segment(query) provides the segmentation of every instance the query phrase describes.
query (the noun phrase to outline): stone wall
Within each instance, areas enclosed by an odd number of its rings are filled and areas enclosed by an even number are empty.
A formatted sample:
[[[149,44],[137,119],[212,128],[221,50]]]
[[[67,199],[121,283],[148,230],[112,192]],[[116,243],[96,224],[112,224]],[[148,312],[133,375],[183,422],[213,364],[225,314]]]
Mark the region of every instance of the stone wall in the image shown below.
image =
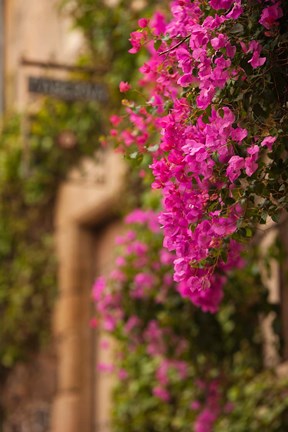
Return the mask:
[[[66,17],[60,14],[58,6],[59,4],[58,0],[31,0],[27,1],[19,0],[5,0],[5,34],[4,38],[5,48],[5,106],[6,110],[25,110],[35,103],[39,100],[39,96],[33,97],[27,91],[27,76],[36,76],[43,75],[49,77],[53,72],[53,77],[61,78],[67,75],[66,71],[45,70],[35,67],[26,67],[21,65],[22,56],[34,60],[47,62],[52,60],[57,62],[73,64],[73,63],[81,48],[83,41],[81,34],[75,30],[71,31],[71,21]]]
[[[99,165],[90,170],[89,182],[85,176],[81,182],[81,175],[77,178],[77,172],[73,176],[73,180],[62,185],[59,195],[55,224],[59,266],[59,296],[56,306],[54,321],[54,332],[58,362],[57,373],[57,391],[53,406],[51,432],[85,432],[105,430],[109,408],[109,378],[98,378],[96,367],[99,356],[110,356],[109,352],[104,353],[98,350],[102,336],[89,328],[89,322],[93,314],[93,305],[91,297],[91,286],[97,271],[102,271],[111,260],[111,250],[112,238],[118,229],[116,225],[103,238],[105,231],[123,204],[123,190],[125,182],[125,165],[118,155],[109,152],[103,154]],[[101,178],[101,183],[92,180]],[[101,423],[101,429],[97,427]]]
[[[98,349],[102,335],[89,327],[89,321],[94,312],[91,297],[91,287],[99,263],[104,256],[100,250],[105,249],[102,228],[113,220],[122,204],[125,168],[120,157],[104,151],[98,154],[96,165],[83,160],[85,176],[76,171],[70,173],[69,179],[60,188],[55,219],[55,237],[59,268],[58,278],[59,282],[57,299],[53,321],[53,345],[48,352],[41,353],[25,365],[19,365],[13,370],[1,392],[1,402],[6,414],[6,419],[3,432],[88,432],[95,431],[100,423],[108,423],[109,399],[109,378],[98,378],[96,363],[100,356],[109,356],[108,352],[104,353]],[[71,31],[71,20],[60,15],[57,8],[58,0],[5,0],[5,92],[6,110],[23,110],[28,114],[37,109],[42,97],[29,94],[27,90],[27,76],[63,79],[68,77],[66,71],[23,66],[20,61],[24,57],[29,60],[73,64],[83,44],[83,40],[79,32]],[[111,245],[111,234],[107,234]]]
[[[19,364],[15,367],[6,380],[4,387],[1,388],[0,402],[4,416],[3,432],[46,432],[50,429],[51,414],[51,407],[56,389],[56,361],[55,354],[52,349],[47,350],[37,355],[27,363]]]

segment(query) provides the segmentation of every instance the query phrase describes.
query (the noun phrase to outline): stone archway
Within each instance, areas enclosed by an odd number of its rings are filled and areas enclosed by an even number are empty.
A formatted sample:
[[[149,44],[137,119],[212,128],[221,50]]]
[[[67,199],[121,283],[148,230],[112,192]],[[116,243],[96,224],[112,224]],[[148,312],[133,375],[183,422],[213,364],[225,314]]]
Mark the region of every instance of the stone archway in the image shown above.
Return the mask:
[[[107,229],[107,223],[112,220],[121,206],[125,181],[125,165],[119,156],[111,152],[100,152],[97,165],[85,163],[86,173],[84,177],[78,172],[72,173],[71,177],[60,189],[55,221],[57,254],[59,262],[59,296],[56,304],[54,320],[54,333],[56,342],[57,360],[57,393],[53,404],[51,432],[93,432],[97,430],[95,424],[106,422],[103,412],[107,412],[107,395],[103,396],[106,401],[102,412],[99,408],[99,399],[95,393],[96,386],[102,391],[108,381],[98,380],[95,384],[95,351],[93,347],[95,343],[95,334],[88,325],[92,314],[91,289],[92,282],[95,275],[95,253],[99,252],[99,241],[102,236],[101,251],[105,246],[105,235],[103,239],[101,226],[106,226],[106,241],[111,242],[111,235]],[[112,227],[113,232],[117,231],[118,225],[114,223]],[[109,255],[106,251],[106,261]],[[108,251],[112,249],[109,245]]]

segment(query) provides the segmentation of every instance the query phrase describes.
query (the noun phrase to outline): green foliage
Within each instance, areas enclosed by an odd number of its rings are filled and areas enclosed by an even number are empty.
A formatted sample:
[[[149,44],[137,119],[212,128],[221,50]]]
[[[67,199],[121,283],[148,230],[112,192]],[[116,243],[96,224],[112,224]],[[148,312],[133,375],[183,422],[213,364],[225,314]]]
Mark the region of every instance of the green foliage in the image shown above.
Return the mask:
[[[191,402],[196,401],[205,406],[207,395],[196,383],[218,380],[221,390],[220,415],[213,430],[217,431],[249,432],[255,431],[283,432],[288,425],[287,420],[288,407],[287,380],[276,377],[272,371],[265,371],[262,359],[263,341],[259,321],[259,314],[266,314],[274,308],[267,303],[267,292],[261,282],[259,272],[253,265],[232,275],[227,286],[226,299],[220,311],[215,315],[206,314],[178,296],[177,292],[171,290],[163,307],[152,303],[133,306],[131,301],[125,310],[125,316],[133,316],[137,313],[144,320],[154,319],[164,328],[169,328],[173,333],[184,338],[189,343],[189,349],[184,359],[188,363],[187,375],[184,379],[172,370],[169,375],[169,385],[170,399],[168,403],[153,395],[153,389],[158,385],[157,370],[163,358],[147,356],[147,346],[141,345],[134,351],[129,348],[129,341],[118,340],[121,354],[120,368],[124,368],[128,375],[128,379],[118,383],[115,390],[114,409],[114,432],[140,432],[144,430],[151,432],[187,432],[194,425],[200,411],[191,409]],[[170,346],[170,358],[174,359],[176,346]]]
[[[195,411],[191,410],[191,401],[198,398],[197,390],[193,384],[193,370],[190,370],[186,380],[181,380],[176,372],[171,370],[170,377],[170,388],[173,387],[173,396],[169,404],[152,395],[153,387],[158,386],[155,376],[159,363],[159,359],[153,359],[146,354],[144,345],[134,352],[125,353],[126,360],[125,367],[129,374],[129,378],[124,382],[117,385],[114,398],[113,427],[113,432],[140,432],[144,431],[151,432],[158,432],[162,431],[173,432],[179,431],[184,432],[191,432],[191,425],[195,420],[196,415]]]
[[[93,105],[78,103],[68,104],[47,99],[38,113],[29,120],[26,134],[21,133],[21,123],[24,117],[15,116],[5,119],[0,141],[0,276],[0,336],[1,340],[0,353],[0,367],[11,367],[18,359],[24,359],[49,337],[53,300],[56,293],[56,263],[52,236],[53,230],[53,212],[58,186],[65,178],[71,167],[75,166],[82,156],[92,156],[97,146],[97,140],[100,130],[99,114]],[[68,146],[61,136],[63,131],[69,134]]]
[[[97,69],[105,73],[105,82],[111,85],[111,91],[118,89],[119,81],[131,81],[137,74],[137,69],[141,64],[143,59],[129,54],[128,51],[131,47],[129,41],[130,33],[135,30],[137,19],[145,15],[150,15],[152,9],[164,2],[149,0],[145,2],[145,9],[137,7],[137,1],[125,0],[120,0],[114,6],[109,6],[109,1],[101,0],[61,0],[60,4],[61,10],[67,13],[73,20],[73,26],[78,29],[84,34],[86,42],[86,50],[81,60],[85,64],[91,64]]]
[[[106,289],[109,316],[115,307],[116,326],[112,333],[117,341],[116,369],[125,374],[117,382],[114,395],[113,416],[113,432],[187,432],[194,428],[202,411],[206,408],[216,413],[215,431],[251,432],[255,431],[284,432],[288,426],[288,403],[287,380],[279,377],[272,371],[266,370],[263,361],[264,340],[259,317],[264,317],[272,311],[279,317],[279,308],[268,303],[268,292],[262,281],[257,262],[259,258],[257,248],[251,248],[245,257],[245,266],[229,274],[222,306],[217,314],[204,313],[187,299],[180,297],[171,276],[169,284],[163,282],[172,275],[172,269],[167,265],[157,266],[162,248],[162,233],[151,232],[145,225],[136,224],[137,242],[150,246],[146,254],[146,263],[137,268],[137,253],[127,253],[126,244],[119,254],[126,260],[121,265],[121,277],[112,276]],[[132,295],[138,273],[150,274],[152,264],[154,280],[147,293],[139,298]],[[163,400],[154,393],[155,389],[162,385],[158,375],[163,362],[169,365],[164,389],[169,393],[169,400]],[[162,335],[154,352],[151,351],[151,340],[145,336],[151,322],[155,322]],[[213,403],[209,401],[209,387],[210,383],[216,383],[217,394]],[[130,317],[137,317],[138,323],[132,329],[126,330]],[[157,197],[146,194],[145,202],[156,204]],[[177,369],[177,364],[184,364],[184,376]],[[110,294],[114,300],[109,304]],[[183,350],[179,348],[184,341]]]
[[[221,432],[225,430],[232,432],[263,432],[283,432],[287,430],[288,426],[288,397],[287,390],[288,382],[287,378],[281,378],[271,371],[267,371],[245,382],[241,376],[230,389],[228,393],[228,398],[233,408],[228,416],[223,416],[219,418],[215,426],[215,432]]]
[[[127,366],[130,373],[128,382],[124,385],[118,384],[115,395],[114,406],[114,421],[113,432],[142,432],[143,430],[151,432],[190,432],[197,417],[197,412],[191,408],[191,400],[200,400],[206,398],[197,388],[195,384],[196,379],[194,370],[189,370],[188,382],[181,380],[177,374],[170,376],[170,381],[175,396],[168,404],[151,395],[151,388],[156,385],[155,374],[157,367],[157,363],[138,351],[129,355]],[[233,380],[225,398],[225,406],[213,429],[214,432],[221,432],[225,431],[234,432],[283,432],[287,430],[288,424],[288,410],[287,379],[281,379],[271,371],[262,372],[255,377],[252,372],[248,373],[243,371],[233,378]]]
[[[269,35],[261,33],[258,20],[263,6],[258,2],[250,2],[236,24],[231,29],[229,24],[226,30],[232,43],[240,41],[248,46],[251,40],[258,38],[263,48],[262,55],[266,57],[266,61],[263,67],[255,69],[237,52],[235,59],[244,71],[247,79],[231,80],[222,92],[219,105],[226,104],[232,107],[237,121],[249,131],[248,138],[253,143],[252,137],[271,135],[277,137],[278,145],[268,151],[259,164],[259,169],[249,179],[247,183],[240,178],[234,183],[237,187],[230,203],[240,202],[246,208],[243,220],[238,222],[244,228],[235,234],[234,238],[239,241],[252,236],[251,228],[259,223],[265,224],[269,214],[274,222],[279,222],[280,215],[287,209],[288,168],[287,149],[288,124],[287,101],[288,97],[287,86],[288,66],[287,62],[288,44],[287,17],[288,11],[287,2],[281,2],[284,15],[279,24],[279,32]],[[240,145],[234,145],[236,155],[244,156],[246,150]],[[221,198],[227,201],[227,194],[222,190]],[[219,170],[223,169],[219,163]]]
[[[66,103],[46,98],[37,113],[28,119],[16,115],[5,119],[0,141],[0,260],[1,264],[0,277],[0,336],[1,340],[0,353],[0,367],[11,367],[18,359],[24,359],[40,345],[48,337],[52,306],[56,291],[56,266],[52,236],[53,228],[53,210],[58,187],[69,171],[84,156],[92,157],[99,144],[99,136],[103,133],[108,122],[109,110],[120,97],[118,85],[121,80],[130,79],[137,74],[137,59],[129,54],[129,33],[135,25],[140,13],[130,7],[130,1],[121,1],[116,8],[108,7],[103,1],[87,0],[66,0],[61,2],[61,10],[72,18],[73,26],[83,33],[85,44],[85,52],[79,60],[79,65],[88,65],[101,73],[96,80],[107,83],[110,93],[109,103],[104,107],[94,102],[80,102]],[[75,78],[87,79],[84,73]]]

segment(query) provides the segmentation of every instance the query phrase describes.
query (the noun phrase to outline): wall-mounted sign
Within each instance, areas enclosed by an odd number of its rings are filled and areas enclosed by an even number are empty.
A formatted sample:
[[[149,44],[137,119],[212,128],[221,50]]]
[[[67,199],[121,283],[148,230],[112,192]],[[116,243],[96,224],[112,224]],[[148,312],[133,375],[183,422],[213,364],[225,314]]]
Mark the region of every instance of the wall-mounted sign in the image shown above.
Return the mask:
[[[51,79],[43,77],[28,77],[28,88],[29,92],[34,93],[53,96],[57,98],[70,101],[75,100],[94,100],[100,102],[107,102],[108,98],[107,88],[103,85],[98,83],[91,83],[83,81],[71,81]]]

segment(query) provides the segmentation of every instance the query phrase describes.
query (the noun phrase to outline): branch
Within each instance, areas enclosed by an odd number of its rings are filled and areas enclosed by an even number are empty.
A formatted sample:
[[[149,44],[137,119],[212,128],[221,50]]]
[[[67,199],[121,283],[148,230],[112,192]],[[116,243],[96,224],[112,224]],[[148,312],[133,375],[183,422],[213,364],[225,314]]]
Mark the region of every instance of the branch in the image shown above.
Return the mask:
[[[159,54],[159,55],[163,55],[172,51],[188,40],[190,38],[190,34],[189,36],[187,36],[175,45],[172,47],[160,53]]]

